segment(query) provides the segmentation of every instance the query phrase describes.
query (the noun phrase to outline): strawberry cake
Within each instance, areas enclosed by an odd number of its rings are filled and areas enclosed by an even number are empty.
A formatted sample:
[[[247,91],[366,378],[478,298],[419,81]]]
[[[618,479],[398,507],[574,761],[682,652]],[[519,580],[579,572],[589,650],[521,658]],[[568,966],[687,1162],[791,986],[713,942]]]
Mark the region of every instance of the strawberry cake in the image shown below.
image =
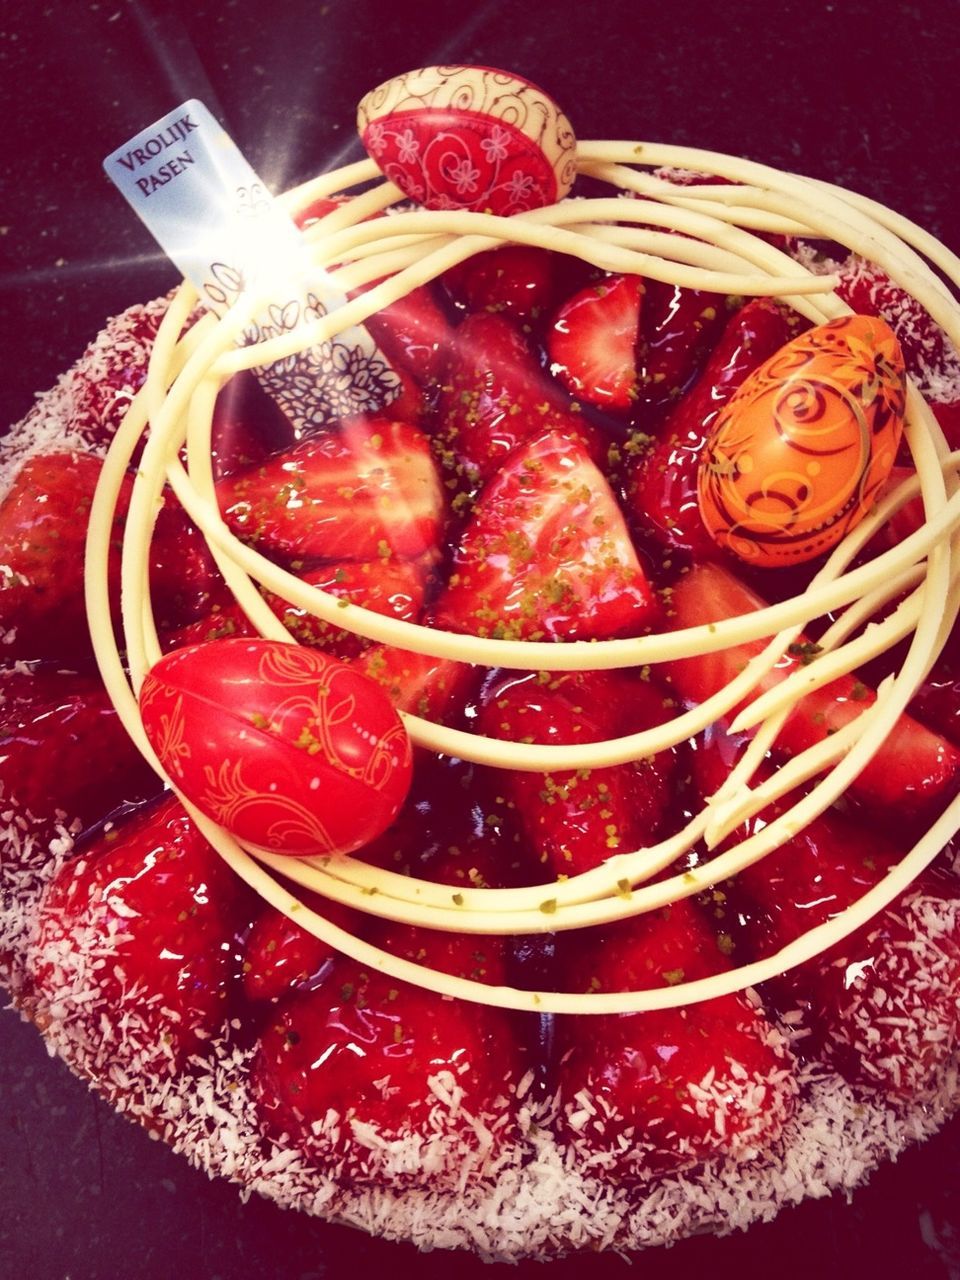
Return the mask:
[[[238,324],[202,313],[192,286],[114,318],[74,366],[2,440],[0,625],[4,642],[0,965],[15,1004],[99,1094],[208,1171],[290,1207],[391,1238],[507,1259],[662,1246],[689,1234],[746,1228],[803,1199],[854,1188],[880,1163],[935,1131],[960,1103],[960,890],[953,844],[960,821],[960,312],[949,288],[957,260],[915,226],[860,196],[735,158],[665,145],[581,141],[572,197],[516,215],[411,206],[371,160],[323,176],[284,197],[312,253],[351,301],[301,327],[237,345]],[[399,713],[413,753],[409,789],[370,839],[362,801],[349,801],[354,844],[290,851],[244,837],[194,799],[181,766],[199,747],[142,689],[183,654],[225,690],[207,714],[219,734],[239,693],[222,677],[234,654],[264,643],[329,655]],[[364,325],[391,377],[384,404],[350,399],[365,371],[340,366],[341,410],[323,423],[295,426],[275,389],[303,376],[302,352],[330,353],[347,325]],[[777,383],[772,469],[750,476],[769,440],[737,443],[762,376]],[[821,429],[832,396],[866,454],[848,497],[831,469],[849,442]],[[243,806],[239,783],[213,754],[205,766],[227,814]],[[304,732],[284,743],[310,765],[327,743]],[[828,473],[827,507],[801,526],[799,512]],[[746,482],[754,522],[721,518]],[[244,741],[281,731],[257,712]],[[782,496],[801,464],[800,496]]]

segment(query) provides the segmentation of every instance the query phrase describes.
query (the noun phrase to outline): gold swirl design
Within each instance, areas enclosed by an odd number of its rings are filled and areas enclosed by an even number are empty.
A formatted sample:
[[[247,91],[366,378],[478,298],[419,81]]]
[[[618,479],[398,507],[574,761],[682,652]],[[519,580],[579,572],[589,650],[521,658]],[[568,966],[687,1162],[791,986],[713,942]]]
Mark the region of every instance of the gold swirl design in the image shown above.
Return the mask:
[[[559,198],[569,191],[576,173],[576,139],[571,121],[551,97],[530,82],[505,72],[490,68],[458,65],[442,65],[417,69],[397,76],[381,84],[364,96],[357,109],[357,127],[362,138],[370,125],[387,117],[426,109],[464,111],[487,115],[520,131],[542,151],[556,178]]]
[[[212,765],[205,765],[203,771],[207,788],[198,799],[199,807],[223,827],[234,830],[243,829],[245,817],[252,811],[266,806],[281,814],[266,829],[266,848],[288,850],[302,848],[323,854],[335,850],[335,843],[326,827],[314,813],[287,795],[264,791],[262,785],[249,784],[244,775],[244,761],[224,759],[215,770]]]
[[[381,791],[393,775],[399,762],[403,762],[409,757],[411,749],[407,733],[402,724],[398,723],[377,739],[361,774],[361,780],[370,790]]]
[[[357,674],[348,667],[325,659],[314,651],[293,644],[267,648],[258,664],[258,679],[267,687],[293,690],[272,710],[271,723],[297,723],[300,728],[299,739],[309,742],[310,753],[319,753],[328,765],[351,779],[361,781],[375,790],[384,790],[397,761],[407,758],[410,748],[405,729],[399,720],[392,721],[385,733],[374,737],[356,724],[354,734],[345,737],[340,730],[356,720],[357,708],[356,689]],[[361,741],[365,748],[362,760],[358,762]]]
[[[159,680],[150,680],[144,687],[141,701],[142,713],[155,713],[158,730],[154,742],[154,748],[167,769],[179,778],[183,777],[183,762],[192,758],[192,749],[187,737],[183,695],[178,693],[171,708],[156,711],[157,704],[164,705],[169,697],[169,691]]]

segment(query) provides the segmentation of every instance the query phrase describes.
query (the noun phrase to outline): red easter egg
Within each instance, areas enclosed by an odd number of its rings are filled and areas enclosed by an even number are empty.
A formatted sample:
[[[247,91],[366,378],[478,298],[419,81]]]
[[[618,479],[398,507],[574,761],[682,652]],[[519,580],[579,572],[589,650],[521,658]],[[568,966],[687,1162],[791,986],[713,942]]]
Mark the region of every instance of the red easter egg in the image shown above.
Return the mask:
[[[893,467],[902,433],[905,398],[904,359],[896,336],[883,319],[852,315],[823,324],[795,337],[750,375],[716,417],[700,463],[698,478],[699,508],[705,526],[719,546],[762,568],[801,563],[831,549],[870,512]]]
[[[168,653],[147,673],[139,698],[145,732],[174,785],[202,812],[240,840],[273,852],[300,856],[345,854],[367,843],[390,825],[405,799],[411,780],[412,750],[404,726],[382,689],[359,671],[319,651],[275,641],[233,637]]]
[[[477,211],[508,215],[552,204],[566,196],[574,181],[576,140],[570,122],[555,102],[530,82],[509,73],[483,67],[443,66],[424,68],[395,77],[368,93],[358,106],[358,127],[364,147],[386,176],[409,197],[427,208]]]

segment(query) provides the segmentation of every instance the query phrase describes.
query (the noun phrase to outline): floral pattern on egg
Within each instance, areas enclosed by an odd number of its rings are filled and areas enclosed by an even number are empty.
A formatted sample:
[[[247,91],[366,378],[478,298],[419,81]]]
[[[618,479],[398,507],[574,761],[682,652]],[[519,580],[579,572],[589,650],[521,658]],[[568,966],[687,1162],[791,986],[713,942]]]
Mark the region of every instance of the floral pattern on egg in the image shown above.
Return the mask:
[[[365,95],[358,108],[358,127],[364,146],[385,175],[409,197],[430,209],[483,211],[506,216],[555,203],[568,193],[575,176],[575,137],[568,118],[544,92],[523,78],[489,68],[462,66],[425,67],[393,78]]]
[[[405,728],[381,687],[352,667],[316,650],[264,639],[233,638],[217,640],[168,652],[147,674],[139,696],[144,731],[173,783],[201,812],[241,840],[276,853],[299,857],[348,853],[378,836],[395,819],[410,786],[413,752]]]
[[[893,466],[901,438],[905,400],[904,358],[894,333],[883,319],[851,314],[800,334],[755,371],[718,415],[700,463],[698,493],[701,516],[712,537],[722,548],[762,568],[805,562],[831,549],[869,513]]]

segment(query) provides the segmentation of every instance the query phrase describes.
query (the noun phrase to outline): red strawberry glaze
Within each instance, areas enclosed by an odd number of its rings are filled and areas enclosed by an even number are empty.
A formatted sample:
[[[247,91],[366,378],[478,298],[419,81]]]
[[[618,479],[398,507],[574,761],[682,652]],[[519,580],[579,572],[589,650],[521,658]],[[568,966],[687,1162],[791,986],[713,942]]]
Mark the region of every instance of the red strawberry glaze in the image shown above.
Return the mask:
[[[339,430],[321,429],[291,449],[274,456],[258,466],[220,480],[217,497],[227,523],[242,539],[288,562],[347,559],[368,560],[383,557],[415,558],[437,547],[444,516],[443,497],[426,438],[413,426],[385,419],[353,419]]]
[[[534,854],[555,876],[567,876],[591,869],[615,854],[629,852],[654,842],[666,826],[679,777],[678,752],[673,748],[654,757],[608,768],[552,773],[504,772],[501,783],[517,812]],[[672,699],[650,682],[612,672],[552,676],[534,673],[502,676],[485,684],[478,726],[481,732],[508,740],[567,745],[596,741],[652,727],[671,718]]]
[[[0,792],[6,801],[43,823],[49,835],[67,813],[75,821],[76,829],[91,825],[119,803],[134,803],[157,793],[161,784],[130,740],[99,680],[91,673],[74,672],[49,665],[0,671]]]
[[[615,276],[585,288],[565,301],[559,310],[547,337],[550,370],[571,394],[590,403],[617,413],[628,413],[638,398],[637,349],[644,284],[637,276]]]
[[[812,1059],[827,1058],[850,1082],[906,1101],[932,1093],[960,1043],[960,886],[940,872],[928,871],[870,922],[833,947],[768,984],[771,997],[799,1034],[798,1051]],[[899,862],[904,852],[886,832],[829,810],[757,864],[744,870],[725,890],[721,917],[737,945],[756,958],[777,951],[811,928],[830,920],[872,888]],[[705,798],[720,786],[738,754],[735,742],[711,733],[696,754],[696,778]],[[762,829],[789,806],[789,797],[752,818],[735,836],[741,839]]]
[[[468,311],[502,313],[522,322],[536,321],[552,307],[558,293],[558,277],[565,261],[547,251],[524,245],[508,245],[470,258],[444,274],[443,283],[453,300]]]
[[[513,1136],[514,1117],[509,1092],[520,1076],[518,1053],[506,1016],[496,1010],[439,1001],[429,993],[368,972],[346,960],[336,961],[320,988],[279,1007],[262,1034],[252,1069],[252,1086],[267,1130],[292,1142],[322,1167],[333,1168],[340,1180],[379,1183],[388,1169],[395,1185],[456,1184],[465,1157],[479,1177],[491,1152]]]
[[[243,992],[249,1000],[275,1002],[293,992],[308,991],[317,986],[328,972],[337,953],[329,944],[299,926],[296,920],[268,905],[256,919],[244,943],[243,954]],[[307,891],[300,891],[298,895],[305,905],[339,927],[354,934],[362,930],[362,917],[340,904],[329,901]]]
[[[851,788],[851,794],[866,804],[882,806],[892,814],[904,816],[927,811],[955,795],[960,775],[960,753],[948,742],[904,714]],[[853,675],[844,676],[806,695],[792,709],[778,737],[777,750],[789,757],[820,741],[858,717],[876,698],[875,692]],[[715,565],[700,565],[679,580],[671,596],[671,626],[682,627],[709,624],[761,608],[764,602],[726,570]],[[760,640],[731,647],[692,659],[683,659],[664,664],[665,676],[679,695],[697,704],[723,688],[767,642]],[[758,684],[758,693],[770,689],[810,658],[809,642],[802,636]]]
[[[446,479],[467,493],[494,476],[518,445],[549,430],[593,444],[593,435],[559,389],[542,374],[521,331],[503,315],[480,313],[469,316],[457,329],[438,402],[436,448]]]
[[[32,1015],[56,1039],[81,1055],[85,1070],[109,1087],[116,1065],[149,1073],[181,1066],[218,1033],[232,1009],[238,974],[237,944],[255,909],[255,900],[198,831],[172,796],[116,829],[109,829],[58,870],[45,893],[39,910],[36,945],[32,958]],[[85,996],[74,1005],[63,1000],[70,989]]]
[[[905,966],[837,991],[835,972],[807,999],[811,1033],[799,1040],[796,1004],[771,987],[785,1021],[778,1029],[745,997],[727,997],[668,1014],[524,1019],[442,999],[389,980],[339,956],[271,909],[232,906],[229,890],[193,910],[166,889],[167,855],[144,859],[139,816],[44,873],[53,876],[30,952],[38,984],[34,1010],[61,1049],[118,1099],[162,1118],[167,1133],[205,1163],[294,1204],[432,1243],[467,1243],[506,1257],[600,1243],[648,1243],[764,1214],[816,1187],[853,1184],[873,1160],[936,1124],[937,1108],[954,1106],[942,1084],[952,1039],[918,1059],[927,1111],[914,1111],[893,1075],[848,1072],[857,1096],[830,1070],[858,1052],[854,1031],[876,1026],[877,997],[903,979],[935,1033],[960,981],[954,958],[954,896],[923,881],[923,905],[882,934],[883,956],[908,954],[917,928],[929,942],[927,986]],[[660,623],[660,606],[601,465],[606,455],[506,315],[535,323],[572,288],[539,257],[514,246],[508,273],[493,253],[446,281],[473,313],[453,333],[434,293],[416,293],[408,310],[391,308],[369,326],[408,376],[409,392],[387,419],[358,419],[296,444],[242,404],[218,408],[216,461],[224,505],[259,509],[240,531],[269,555],[336,591],[338,570],[397,569],[365,602],[467,633],[563,639],[642,634]],[[689,903],[601,934],[483,940],[366,920],[360,929],[399,954],[466,977],[590,991],[648,987],[722,971],[754,942]],[[539,880],[553,850],[571,847],[557,816],[571,796],[543,800],[544,776],[504,776],[442,760],[421,778],[393,829],[358,857],[459,887]],[[403,708],[516,739],[521,715],[537,713],[549,741],[590,740],[654,725],[670,709],[649,681],[628,709],[629,676],[553,677],[545,697],[537,675],[488,674],[478,703],[469,702],[483,673],[456,662],[374,645],[357,659]],[[653,425],[693,378],[723,319],[709,297],[646,282],[635,354]],[[615,770],[617,822],[639,846],[678,821],[687,748]],[[102,1000],[71,1011],[64,919],[89,938],[90,924],[129,902],[119,968],[112,953],[70,959],[80,995],[99,986]],[[386,470],[419,518],[406,521],[358,485],[351,457],[383,433]],[[189,998],[151,954],[159,924],[203,977]],[[563,815],[575,835],[578,868],[602,863],[591,802]],[[163,624],[229,617],[211,585],[207,598],[175,596]],[[485,481],[466,529],[446,536],[443,490],[470,489]],[[192,878],[198,866],[211,885],[224,870],[183,835],[181,892],[206,897]],[[136,1038],[162,1002],[175,1017],[156,1068]],[[140,969],[158,997],[133,1009],[129,976]],[[535,1074],[554,1100],[534,1113],[528,1090]],[[24,911],[36,913],[38,883],[18,880]],[[315,515],[337,511],[336,529],[302,514],[304,487]],[[710,683],[709,662],[691,674],[693,702]],[[239,979],[236,936],[259,917],[243,941],[246,975]],[[535,1207],[519,1226],[502,1210],[505,1204]],[[102,1046],[91,1047],[94,1013],[109,1027]],[[654,490],[639,518],[670,507]],[[323,902],[327,917],[352,926],[352,915]],[[162,847],[181,843],[172,811]],[[711,914],[724,906],[720,888],[707,903]],[[784,1191],[784,1152],[796,1180]],[[709,363],[698,390],[716,388]],[[566,511],[549,514],[558,489]],[[296,620],[312,642],[313,622]],[[784,1039],[797,1039],[796,1063]]]
[[[595,639],[639,633],[653,623],[658,611],[657,600],[637,557],[613,493],[581,443],[553,430],[516,450],[480,496],[455,553],[452,574],[433,611],[434,624],[446,629],[505,638]]]
[[[380,559],[370,562],[343,561],[331,563],[300,573],[301,580],[347,602],[405,621],[416,621],[421,613],[430,566],[427,556],[415,561]],[[371,644],[352,632],[343,630],[269,592],[264,592],[265,598],[290,633],[299,643],[324,650],[341,659],[355,658]],[[232,636],[251,636],[258,634],[238,604],[228,604],[214,610],[198,621],[162,636],[163,647],[167,650]]]
[[[780,1134],[793,1109],[797,1088],[785,1039],[743,995],[732,995],[674,1010],[564,1020],[559,1029],[561,1051],[559,1077],[562,1112],[561,1129],[582,1160],[627,1179],[646,1177],[650,1172],[692,1167],[717,1155],[734,1162],[748,1160]],[[604,931],[596,930],[565,950],[565,970],[571,989],[602,991],[635,990],[658,987],[713,974],[729,966],[722,942],[699,916],[691,902],[682,902]]]
[[[6,631],[7,652],[14,658],[73,658],[90,654],[90,642],[84,605],[83,566],[86,523],[100,471],[100,461],[89,454],[59,451],[33,455],[17,470],[0,506],[0,542],[6,558],[0,570],[0,627]],[[223,598],[223,585],[206,546],[179,506],[167,496],[159,513],[151,555],[151,587],[160,629],[182,624],[208,611],[215,601]],[[109,571],[114,621],[119,619],[120,545],[134,478],[125,476],[114,522]]]

